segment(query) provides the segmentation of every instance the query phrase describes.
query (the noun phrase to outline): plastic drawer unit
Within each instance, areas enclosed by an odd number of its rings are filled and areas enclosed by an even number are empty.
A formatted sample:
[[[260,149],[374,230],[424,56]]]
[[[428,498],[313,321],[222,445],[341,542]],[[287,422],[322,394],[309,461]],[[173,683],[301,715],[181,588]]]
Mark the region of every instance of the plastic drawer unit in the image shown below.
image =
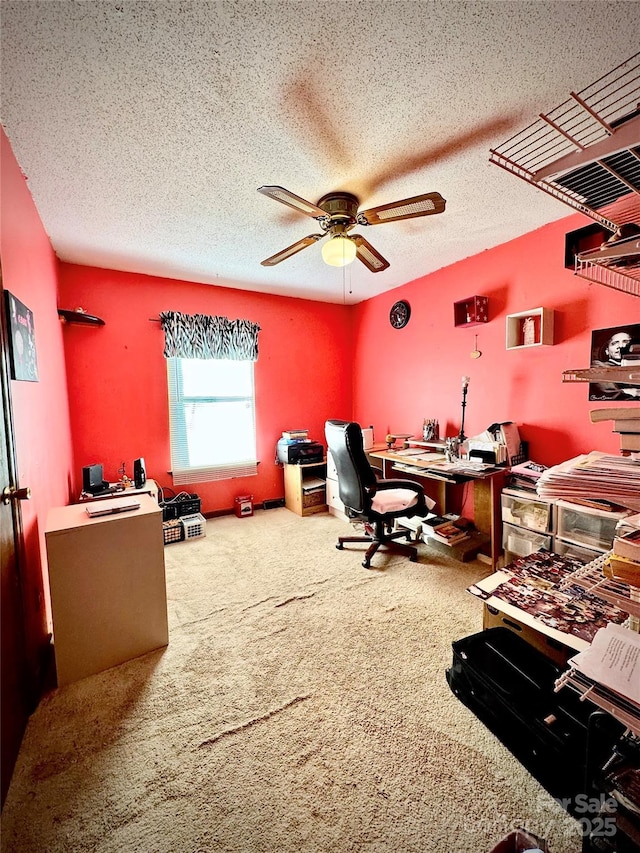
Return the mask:
[[[501,494],[502,518],[504,522],[538,532],[544,533],[553,531],[553,504],[533,496],[528,495],[512,489],[504,489]]]
[[[601,556],[604,551],[585,547],[571,542],[567,542],[557,537],[554,537],[553,550],[558,555],[571,557],[579,560],[586,564],[591,562]]]
[[[582,546],[596,551],[603,552],[611,549],[617,522],[628,514],[628,511],[615,512],[580,506],[560,499],[556,504],[556,526],[555,533],[558,540]]]
[[[507,523],[503,523],[503,548],[505,552],[505,558],[510,561],[519,557],[527,556],[541,549],[551,551],[553,538],[551,534],[538,533],[530,530]]]

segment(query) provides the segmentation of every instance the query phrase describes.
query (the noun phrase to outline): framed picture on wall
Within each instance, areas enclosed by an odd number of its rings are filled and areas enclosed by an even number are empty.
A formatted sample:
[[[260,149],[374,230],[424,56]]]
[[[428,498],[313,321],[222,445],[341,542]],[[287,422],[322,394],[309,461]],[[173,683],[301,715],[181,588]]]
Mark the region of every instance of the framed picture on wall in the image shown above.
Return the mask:
[[[640,371],[640,323],[592,331],[590,367],[623,367],[628,366],[630,370]],[[612,381],[601,381],[589,383],[589,401],[624,400],[640,400],[640,385],[619,384]]]
[[[10,375],[11,379],[38,382],[38,375],[33,312],[12,294],[5,290],[5,304],[9,342]]]

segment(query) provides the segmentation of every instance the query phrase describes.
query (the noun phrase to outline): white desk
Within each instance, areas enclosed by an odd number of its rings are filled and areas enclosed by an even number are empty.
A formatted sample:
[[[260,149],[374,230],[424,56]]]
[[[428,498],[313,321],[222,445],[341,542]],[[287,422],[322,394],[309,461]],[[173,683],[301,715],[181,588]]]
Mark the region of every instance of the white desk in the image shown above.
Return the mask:
[[[140,509],[93,518],[88,517],[85,503],[50,509],[45,530],[53,622],[54,646],[58,685],[67,684],[144,654],[168,644],[168,629],[162,521],[162,510],[150,495],[139,494]]]
[[[92,501],[110,499],[121,497],[130,497],[134,495],[149,494],[154,500],[158,501],[158,487],[156,482],[151,479],[147,479],[145,485],[140,488],[130,487],[116,492],[98,495],[92,495],[82,491],[79,497],[80,502]],[[112,486],[116,484],[109,483]]]
[[[541,622],[529,613],[498,597],[489,594],[501,583],[508,578],[509,574],[499,571],[473,584],[490,597],[483,599],[483,628],[506,627],[523,637],[528,642],[563,667],[572,655],[589,647],[590,643],[579,637],[558,630]]]

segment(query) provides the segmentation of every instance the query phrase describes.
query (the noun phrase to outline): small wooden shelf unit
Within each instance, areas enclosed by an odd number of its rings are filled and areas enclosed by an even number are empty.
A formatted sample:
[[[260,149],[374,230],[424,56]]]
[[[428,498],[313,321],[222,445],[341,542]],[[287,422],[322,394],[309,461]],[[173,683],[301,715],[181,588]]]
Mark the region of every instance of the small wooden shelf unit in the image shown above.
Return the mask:
[[[552,309],[541,307],[506,316],[506,350],[527,348],[544,345],[551,346],[554,342],[554,313]],[[525,325],[529,319],[533,324],[533,341],[525,343]]]
[[[301,516],[327,511],[326,494],[326,477],[327,469],[326,460],[316,463],[284,464],[285,507]],[[313,482],[319,479],[325,481],[324,487],[315,488]]]

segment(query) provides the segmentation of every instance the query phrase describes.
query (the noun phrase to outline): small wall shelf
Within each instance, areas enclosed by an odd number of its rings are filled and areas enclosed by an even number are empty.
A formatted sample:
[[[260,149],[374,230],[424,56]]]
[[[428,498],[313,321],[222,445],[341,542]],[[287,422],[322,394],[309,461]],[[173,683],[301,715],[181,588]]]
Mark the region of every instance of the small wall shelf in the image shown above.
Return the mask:
[[[565,246],[564,265],[566,269],[575,270],[576,262],[576,256],[583,252],[598,249],[602,243],[611,238],[611,232],[598,223],[593,224],[568,232],[565,236]]]
[[[545,345],[549,346],[553,345],[554,326],[554,313],[552,309],[542,308],[535,308],[520,313],[507,315],[506,322],[506,350],[519,349]]]
[[[66,323],[70,323],[90,325],[105,325],[104,320],[93,315],[87,313],[80,309],[72,310],[62,309],[58,309],[58,314],[61,320]]]
[[[454,303],[454,326],[466,326],[475,325],[488,322],[488,297],[484,296],[473,296]]]

